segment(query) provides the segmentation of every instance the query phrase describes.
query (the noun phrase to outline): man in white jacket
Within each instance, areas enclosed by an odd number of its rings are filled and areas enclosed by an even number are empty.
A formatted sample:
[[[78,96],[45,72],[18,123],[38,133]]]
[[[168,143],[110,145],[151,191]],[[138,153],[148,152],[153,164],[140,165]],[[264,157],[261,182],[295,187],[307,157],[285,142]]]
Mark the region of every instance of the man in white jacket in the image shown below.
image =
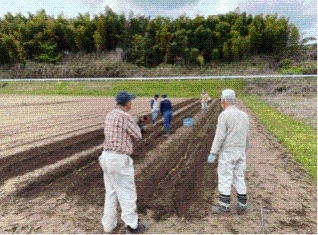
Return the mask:
[[[218,163],[218,188],[220,195],[219,205],[212,207],[212,212],[217,214],[228,213],[230,212],[230,198],[231,186],[233,185],[237,192],[237,210],[239,214],[245,212],[247,207],[247,200],[245,179],[244,172],[246,168],[246,154],[249,144],[249,138],[248,134],[249,124],[249,119],[247,114],[236,107],[236,102],[235,91],[228,89],[222,91],[221,102],[222,107],[224,110],[219,116],[215,135],[208,160],[208,162],[214,162],[217,155],[219,156]]]
[[[150,106],[152,114],[152,122],[154,125],[157,119],[159,110],[158,99],[159,95],[157,94],[155,94],[153,98],[152,98],[150,102]]]

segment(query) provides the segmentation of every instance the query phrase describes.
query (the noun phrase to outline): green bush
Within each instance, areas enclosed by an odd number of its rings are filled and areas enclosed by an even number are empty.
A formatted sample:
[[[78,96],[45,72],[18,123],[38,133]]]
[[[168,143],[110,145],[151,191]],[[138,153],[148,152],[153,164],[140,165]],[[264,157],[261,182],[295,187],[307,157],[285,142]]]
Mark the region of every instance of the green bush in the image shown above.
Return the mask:
[[[203,66],[205,63],[204,57],[201,55],[200,54],[197,58],[197,61],[198,65]]]
[[[304,64],[301,66],[303,71],[303,74],[317,74],[317,61],[312,61],[314,62],[309,62]]]
[[[212,50],[211,55],[212,61],[216,62],[219,61],[220,57],[220,53],[218,49],[217,50],[216,48]]]
[[[55,62],[61,61],[62,57],[62,54],[57,52],[56,50],[57,46],[57,44],[55,44],[53,45],[48,42],[44,42],[46,43],[41,43],[41,48],[42,52],[40,55],[35,57],[38,60],[44,62],[53,63],[57,63]]]
[[[290,69],[292,66],[292,61],[289,59],[284,59],[280,62],[279,67],[279,68],[284,69]]]
[[[288,68],[284,68],[280,69],[280,73],[285,74],[283,75],[292,74],[304,74],[304,69],[302,67],[295,66]]]

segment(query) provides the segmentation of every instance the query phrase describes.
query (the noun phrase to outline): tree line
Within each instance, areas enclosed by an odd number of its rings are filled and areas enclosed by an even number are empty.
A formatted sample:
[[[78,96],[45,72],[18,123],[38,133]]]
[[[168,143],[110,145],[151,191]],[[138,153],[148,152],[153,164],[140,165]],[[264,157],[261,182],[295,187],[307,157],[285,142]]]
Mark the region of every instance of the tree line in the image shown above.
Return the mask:
[[[195,64],[202,65],[206,63],[224,61],[229,62],[242,60],[253,55],[276,55],[281,54],[299,44],[300,37],[298,28],[287,19],[276,15],[258,15],[254,16],[243,13],[230,12],[226,14],[213,15],[205,17],[198,15],[192,19],[184,15],[174,19],[159,16],[153,19],[143,16],[136,16],[132,11],[127,18],[124,14],[116,14],[111,8],[106,7],[104,13],[92,17],[88,14],[80,14],[74,18],[68,19],[61,14],[55,18],[46,14],[45,10],[41,10],[34,14],[28,13],[28,18],[20,13],[15,15],[8,13],[0,19],[0,64],[23,62],[27,60],[34,60],[54,63],[61,60],[63,55],[71,53],[99,53],[108,52],[120,47],[124,52],[124,59],[129,62],[148,67],[155,66],[161,63]]]

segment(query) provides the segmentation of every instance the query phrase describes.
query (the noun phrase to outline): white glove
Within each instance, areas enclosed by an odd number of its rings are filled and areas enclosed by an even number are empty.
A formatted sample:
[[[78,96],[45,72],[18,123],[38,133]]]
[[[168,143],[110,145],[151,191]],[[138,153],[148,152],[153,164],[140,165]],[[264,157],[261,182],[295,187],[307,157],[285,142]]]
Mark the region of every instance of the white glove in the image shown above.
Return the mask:
[[[210,153],[208,157],[208,158],[207,162],[210,163],[214,163],[216,158],[216,156],[217,155]]]

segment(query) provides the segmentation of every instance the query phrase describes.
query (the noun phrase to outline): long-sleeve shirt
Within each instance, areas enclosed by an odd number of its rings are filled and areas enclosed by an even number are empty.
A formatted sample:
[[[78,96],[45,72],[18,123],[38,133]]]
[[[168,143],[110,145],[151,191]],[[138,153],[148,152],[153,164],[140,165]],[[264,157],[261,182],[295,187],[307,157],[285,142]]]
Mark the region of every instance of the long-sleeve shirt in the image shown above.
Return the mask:
[[[206,93],[202,93],[201,96],[201,103],[207,103],[209,98],[208,94]]]
[[[158,107],[158,101],[154,98],[152,98],[150,104],[150,109],[151,107],[152,111],[155,111],[159,110]]]
[[[217,154],[220,152],[231,151],[242,151],[246,152],[249,146],[249,138],[248,134],[249,122],[248,115],[244,112],[238,109],[235,105],[231,105],[226,108],[218,117],[218,122],[215,135],[211,149],[210,153]]]
[[[142,138],[141,131],[137,124],[131,115],[123,110],[119,108],[115,108],[106,115],[105,120],[105,124],[104,131],[105,139],[103,145],[104,151],[112,151],[124,154],[131,155],[133,152],[133,141],[138,140]]]
[[[172,111],[172,105],[171,101],[165,98],[166,99],[163,99],[160,103],[160,111],[163,116],[164,112],[168,111]]]

